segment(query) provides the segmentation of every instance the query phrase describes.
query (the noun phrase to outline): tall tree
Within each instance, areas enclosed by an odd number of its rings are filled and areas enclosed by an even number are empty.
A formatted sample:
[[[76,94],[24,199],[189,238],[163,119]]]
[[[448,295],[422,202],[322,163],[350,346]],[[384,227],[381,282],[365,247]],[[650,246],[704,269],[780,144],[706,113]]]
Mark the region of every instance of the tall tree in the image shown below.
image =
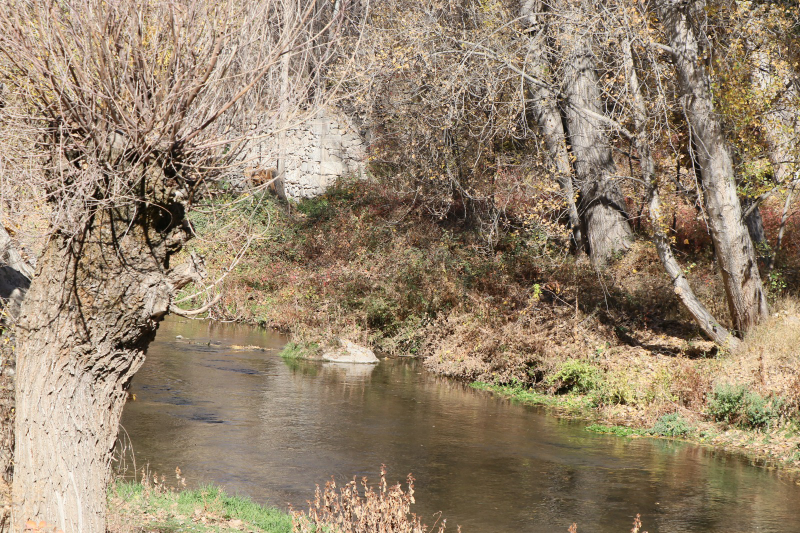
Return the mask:
[[[795,190],[800,180],[800,116],[797,111],[800,100],[800,80],[797,67],[792,65],[790,48],[797,42],[796,32],[791,28],[796,24],[779,4],[770,3],[764,4],[755,3],[741,7],[744,26],[741,31],[746,46],[742,47],[751,55],[751,90],[754,100],[759,101],[760,127],[772,173],[772,188],[755,198],[745,210],[748,227],[753,237],[751,219],[754,214],[760,219],[759,204],[777,190],[785,190],[786,196],[775,246],[767,258],[769,271],[774,267],[776,255],[780,250]],[[762,245],[769,250],[766,242],[753,238],[756,246]]]
[[[590,32],[584,24],[586,12],[581,1],[574,6],[559,4],[557,10],[560,22],[556,30],[559,34],[560,53],[563,64],[563,89],[564,107],[569,141],[574,159],[575,174],[580,187],[580,197],[579,208],[588,244],[591,261],[596,266],[603,266],[614,254],[626,251],[630,246],[633,237],[623,196],[616,181],[617,169],[613,158],[607,125],[603,118],[603,108]]]
[[[188,209],[204,194],[219,167],[235,155],[245,117],[258,103],[268,116],[277,100],[262,79],[276,68],[281,56],[292,53],[300,44],[298,37],[312,12],[313,0],[264,0],[256,3],[234,0],[224,2],[148,0],[72,0],[50,3],[9,0],[0,14],[0,51],[12,68],[12,79],[47,152],[49,165],[41,171],[37,187],[47,196],[52,229],[23,304],[18,324],[15,473],[13,483],[13,528],[21,530],[26,520],[45,521],[68,533],[100,533],[105,531],[105,504],[112,450],[129,382],[141,364],[160,320],[169,312],[175,291],[198,275],[192,263],[174,266],[175,255],[192,233],[185,218]]]
[[[672,284],[675,294],[706,335],[721,346],[730,349],[739,345],[739,340],[717,321],[697,297],[680,265],[674,255],[668,233],[668,224],[663,213],[655,161],[650,144],[647,107],[637,72],[637,66],[634,61],[633,46],[634,35],[625,9],[623,9],[623,32],[626,32],[621,40],[621,48],[625,77],[628,87],[632,119],[635,129],[634,146],[639,156],[642,180],[645,184],[647,195],[648,211],[653,233],[653,241],[660,260]]]
[[[695,147],[695,154],[700,171],[705,206],[708,213],[709,226],[727,297],[728,305],[735,330],[745,332],[758,323],[768,310],[753,245],[743,220],[743,215],[736,188],[732,155],[711,95],[711,80],[703,62],[700,43],[705,41],[701,24],[705,1],[686,2],[677,0],[656,0],[654,6],[669,41],[687,118]]]
[[[548,72],[552,72],[547,52],[548,27],[544,20],[545,15],[543,11],[545,7],[543,0],[524,0],[519,13],[525,26],[528,42],[525,66],[529,75],[524,78],[528,87],[535,117],[549,154],[560,188],[565,200],[574,250],[579,254],[583,252],[584,242],[580,217],[576,203],[573,181],[574,172],[570,164],[570,155],[567,148],[567,140],[560,110],[558,106],[558,95],[554,88],[554,81],[549,78]]]

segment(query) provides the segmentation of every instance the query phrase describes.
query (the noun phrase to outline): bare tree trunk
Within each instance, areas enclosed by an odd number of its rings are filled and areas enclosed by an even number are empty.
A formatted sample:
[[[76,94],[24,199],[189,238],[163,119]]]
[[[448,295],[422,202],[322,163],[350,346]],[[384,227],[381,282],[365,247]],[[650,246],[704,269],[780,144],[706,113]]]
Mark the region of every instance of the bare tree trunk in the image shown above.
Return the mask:
[[[556,172],[557,180],[566,202],[568,216],[572,237],[572,245],[578,256],[584,251],[585,245],[582,234],[580,218],[575,200],[575,193],[573,183],[573,171],[570,165],[561,113],[557,105],[557,96],[547,83],[551,81],[547,75],[549,68],[545,55],[546,45],[544,41],[545,27],[539,21],[538,13],[542,11],[542,0],[525,0],[522,5],[520,13],[530,35],[528,44],[527,67],[532,77],[544,83],[536,83],[526,78],[536,120],[543,137]]]
[[[288,153],[287,140],[289,97],[289,81],[290,59],[289,54],[285,54],[281,59],[280,84],[280,89],[279,93],[280,105],[279,115],[280,129],[278,136],[278,150],[277,173],[275,184],[277,196],[282,199],[287,199],[285,186],[286,182],[286,161]]]
[[[653,240],[660,260],[672,283],[674,292],[695,321],[709,338],[724,348],[733,349],[739,345],[740,341],[718,322],[697,298],[673,253],[667,231],[668,224],[662,212],[655,164],[647,137],[647,113],[645,103],[641,92],[631,49],[631,43],[626,40],[623,44],[624,61],[628,84],[632,99],[633,117],[636,133],[634,141],[640,160],[643,181],[647,184],[649,217],[653,228]]]
[[[791,204],[798,180],[800,180],[800,170],[795,178],[791,183],[788,190],[782,213],[778,234],[776,240],[775,253],[776,257],[781,248],[787,222],[790,215]],[[774,268],[775,260],[770,263],[770,271]]]
[[[21,531],[26,520],[44,521],[69,533],[105,533],[106,494],[113,448],[129,382],[144,360],[146,348],[154,337],[158,323],[167,312],[175,290],[190,279],[169,269],[170,257],[179,250],[188,237],[182,204],[174,202],[154,202],[121,210],[98,210],[79,235],[70,237],[57,233],[51,237],[38,264],[37,273],[24,301],[18,331],[15,476],[13,483],[13,525]]]
[[[662,213],[657,181],[652,177],[648,187],[648,206],[650,219],[653,226],[654,242],[659,257],[672,283],[674,292],[702,330],[709,338],[722,347],[728,349],[734,349],[740,345],[740,341],[735,337],[715,319],[695,295],[680,265],[673,255],[668,235],[665,230],[666,224]]]
[[[602,122],[596,117],[602,116],[601,98],[594,60],[590,45],[583,36],[577,34],[574,27],[566,25],[560,30],[574,32],[571,49],[565,50],[565,110],[569,139],[574,157],[575,174],[580,185],[580,211],[587,240],[592,264],[598,267],[605,265],[612,256],[629,249],[633,235],[623,197],[615,180],[616,168],[608,138]]]
[[[659,0],[657,4],[659,16],[669,38],[681,89],[684,94],[684,105],[696,147],[696,156],[701,169],[704,198],[717,258],[721,272],[734,327],[738,332],[745,332],[758,323],[769,312],[759,273],[754,247],[742,218],[742,210],[737,194],[731,154],[725,139],[720,119],[716,115],[711,95],[709,75],[701,64],[697,31],[693,24],[696,12],[703,9],[704,2],[679,2],[672,0]]]
[[[772,255],[767,238],[759,205],[752,206],[754,199],[745,198],[743,202],[743,208],[745,211],[744,222],[751,240],[755,249],[756,256],[769,270],[772,260]]]

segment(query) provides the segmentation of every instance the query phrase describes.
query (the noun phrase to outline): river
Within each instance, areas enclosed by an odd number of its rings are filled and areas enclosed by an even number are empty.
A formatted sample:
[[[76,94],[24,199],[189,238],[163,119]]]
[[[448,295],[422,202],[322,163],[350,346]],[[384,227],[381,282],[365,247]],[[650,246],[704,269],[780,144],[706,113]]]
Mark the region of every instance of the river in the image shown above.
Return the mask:
[[[744,459],[694,445],[657,439],[631,439],[588,433],[584,423],[546,415],[540,408],[519,405],[424,372],[416,361],[405,359],[385,360],[374,366],[326,364],[284,360],[276,355],[286,340],[280,335],[244,326],[172,319],[164,323],[130,389],[137,399],[127,403],[121,423],[131,442],[137,469],[148,463],[150,470],[173,477],[178,466],[190,485],[214,482],[233,494],[243,494],[271,506],[304,508],[316,485],[333,477],[340,483],[363,474],[376,481],[381,463],[387,464],[389,481],[401,481],[411,471],[416,478],[416,504],[412,509],[430,525],[440,510],[450,530],[461,524],[464,533],[563,532],[575,521],[579,532],[622,533],[630,531],[633,517],[639,512],[649,533],[703,532],[800,532],[800,486],[789,477],[749,465]],[[265,350],[245,349],[241,346],[259,346]]]

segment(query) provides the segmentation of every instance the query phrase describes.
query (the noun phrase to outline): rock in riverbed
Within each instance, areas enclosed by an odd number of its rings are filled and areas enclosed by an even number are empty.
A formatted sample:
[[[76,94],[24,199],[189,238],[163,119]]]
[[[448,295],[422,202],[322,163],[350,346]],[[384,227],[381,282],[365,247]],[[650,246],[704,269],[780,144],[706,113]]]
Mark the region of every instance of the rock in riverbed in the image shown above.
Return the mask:
[[[344,339],[340,339],[340,347],[328,350],[322,354],[321,359],[327,361],[341,363],[375,364],[379,362],[373,351],[369,348],[360,346]]]

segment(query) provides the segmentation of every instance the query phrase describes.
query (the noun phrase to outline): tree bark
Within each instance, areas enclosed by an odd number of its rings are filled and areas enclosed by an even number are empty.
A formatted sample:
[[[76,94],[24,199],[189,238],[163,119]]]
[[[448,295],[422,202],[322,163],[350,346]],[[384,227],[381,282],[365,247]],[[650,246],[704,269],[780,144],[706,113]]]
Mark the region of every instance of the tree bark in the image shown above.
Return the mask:
[[[18,327],[16,446],[13,491],[13,525],[21,531],[26,520],[44,521],[69,533],[105,533],[105,503],[113,449],[128,384],[145,359],[145,352],[180,283],[172,279],[168,262],[189,236],[182,203],[156,200],[121,209],[97,211],[76,237],[55,233],[48,242],[23,305]]]
[[[695,321],[709,338],[722,347],[730,350],[739,346],[740,341],[718,322],[705,307],[696,296],[672,251],[670,240],[667,232],[668,224],[662,212],[656,168],[647,135],[647,113],[644,98],[641,93],[630,42],[626,40],[623,45],[624,62],[628,85],[632,100],[633,120],[636,132],[634,143],[640,158],[642,178],[647,185],[649,216],[653,230],[653,240],[660,260],[672,283],[674,292]]]
[[[787,222],[791,212],[791,205],[798,180],[800,180],[800,171],[798,171],[796,177],[789,186],[783,208],[778,232],[776,240],[775,251],[775,256],[780,252]],[[774,259],[770,264],[770,272],[774,267],[776,262]]]
[[[752,206],[753,200],[745,198],[743,202],[743,210],[745,211],[744,222],[751,240],[754,246],[756,256],[768,270],[772,260],[772,255],[767,238],[760,210],[760,205]]]
[[[559,31],[571,33],[569,49],[564,50],[565,60],[564,83],[565,113],[576,177],[580,187],[580,198],[579,207],[592,263],[595,267],[603,267],[613,255],[629,250],[633,235],[622,194],[615,180],[616,168],[607,134],[600,119],[603,112],[595,63],[590,44],[575,28],[565,24]]]
[[[278,158],[276,167],[277,173],[275,180],[275,188],[277,196],[283,200],[287,200],[286,185],[286,172],[288,152],[287,142],[288,116],[290,101],[289,86],[290,54],[286,54],[281,59],[279,102],[279,113],[278,154]]]
[[[540,23],[538,14],[542,11],[543,4],[541,0],[527,0],[522,3],[520,13],[529,35],[528,51],[526,64],[531,76],[543,83],[538,83],[526,78],[526,83],[533,105],[534,114],[556,173],[556,179],[566,202],[568,218],[572,237],[572,245],[576,254],[580,255],[584,251],[585,245],[581,228],[581,222],[576,203],[573,182],[573,171],[570,164],[562,118],[557,102],[557,95],[549,85],[547,73],[549,68],[545,54],[546,46],[544,39],[545,29],[544,24]]]
[[[681,2],[673,0],[657,0],[657,11],[669,39],[687,116],[696,147],[696,157],[701,170],[704,199],[716,255],[721,272],[734,329],[743,334],[755,325],[769,312],[759,273],[754,247],[742,218],[742,210],[737,194],[731,153],[725,139],[721,122],[715,111],[711,95],[709,75],[701,63],[698,32],[695,26],[698,11],[703,10],[704,2]]]

